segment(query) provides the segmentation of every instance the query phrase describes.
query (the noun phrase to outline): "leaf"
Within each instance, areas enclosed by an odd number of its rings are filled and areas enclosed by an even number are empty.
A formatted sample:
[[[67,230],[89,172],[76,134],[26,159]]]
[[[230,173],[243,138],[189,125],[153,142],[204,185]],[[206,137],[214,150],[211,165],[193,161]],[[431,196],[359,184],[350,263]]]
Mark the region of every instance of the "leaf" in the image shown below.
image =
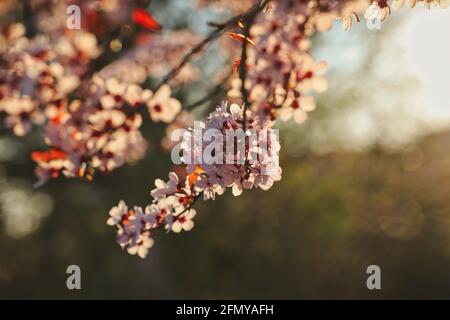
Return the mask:
[[[352,25],[352,19],[350,15],[349,17],[347,17],[343,18],[343,29],[346,31],[350,29]]]
[[[353,19],[357,22],[359,23],[360,21],[360,19],[356,12],[352,12],[351,14],[343,18],[342,19],[343,23],[343,27],[346,31],[350,29],[351,28],[353,23]]]
[[[252,45],[254,45],[255,44],[253,40],[252,41],[249,37],[245,37],[245,35],[237,33],[231,33],[231,32],[227,34],[234,39],[239,41],[242,42],[243,42],[245,38],[245,40]]]
[[[66,159],[67,156],[65,152],[55,149],[50,149],[47,151],[35,151],[31,153],[31,159],[36,162],[48,162],[54,160],[61,160]]]
[[[140,8],[138,8],[133,11],[132,16],[132,20],[137,24],[147,29],[152,30],[160,30],[161,26],[156,19],[154,19],[152,15],[145,10]]]
[[[241,59],[238,59],[234,61],[233,65],[233,69],[235,73],[237,73],[241,62]]]
[[[188,178],[189,184],[191,187],[191,189],[193,185],[194,186],[198,179],[198,175],[199,176],[204,172],[200,165],[196,165],[195,171],[188,175]]]

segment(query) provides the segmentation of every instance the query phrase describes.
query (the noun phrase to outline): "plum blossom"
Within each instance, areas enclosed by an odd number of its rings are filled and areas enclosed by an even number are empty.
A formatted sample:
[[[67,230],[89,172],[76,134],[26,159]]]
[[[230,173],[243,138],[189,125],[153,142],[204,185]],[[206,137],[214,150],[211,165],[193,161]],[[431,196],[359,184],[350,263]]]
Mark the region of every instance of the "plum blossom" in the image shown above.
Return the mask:
[[[387,0],[376,0],[378,1],[373,1],[371,5],[367,8],[364,14],[364,17],[369,20],[377,20],[382,21],[391,13],[391,9],[390,8]]]
[[[173,172],[169,172],[169,180],[167,183],[160,179],[155,179],[155,184],[156,188],[151,191],[151,195],[156,199],[158,199],[174,193],[177,189],[179,182],[178,176]]]
[[[35,112],[35,105],[33,101],[27,97],[23,97],[25,98],[9,99],[8,103],[4,103],[3,110],[8,114],[5,119],[5,126],[12,129],[13,133],[18,136],[23,136],[28,133],[31,129],[33,123],[42,123],[43,119],[41,115],[37,112]]]
[[[195,217],[196,213],[195,209],[188,209],[186,212],[181,214],[177,217],[176,221],[173,222],[171,226],[171,230],[176,233],[178,233],[184,230],[185,231],[189,231],[193,229],[194,225],[194,223],[192,219]]]
[[[168,123],[172,121],[181,109],[181,103],[176,99],[171,97],[171,91],[169,86],[165,84],[158,90],[148,102],[147,104],[150,114],[152,120],[156,122],[160,121]]]
[[[139,237],[133,244],[128,246],[127,251],[128,253],[132,255],[136,255],[137,254],[140,258],[144,258],[148,255],[148,250],[153,246],[154,242],[155,241],[151,238],[150,237],[150,232],[147,232],[139,234]]]
[[[109,225],[114,225],[122,221],[123,217],[125,217],[128,213],[128,208],[123,200],[121,200],[118,205],[112,208],[109,213],[110,217],[107,221],[108,226]]]
[[[207,177],[203,175],[199,175],[198,179],[196,182],[195,186],[200,190],[202,190],[203,194],[203,200],[208,200],[210,199],[215,200],[216,195],[222,195],[226,190],[225,186],[220,183],[220,180],[217,174],[212,174],[210,170],[210,175],[207,179]]]
[[[155,202],[149,205],[145,208],[145,212],[144,221],[147,222],[150,228],[155,228],[162,223],[167,223],[165,224],[171,225],[172,221],[173,221],[172,216],[173,210],[172,206],[168,204],[167,198],[162,198]]]
[[[306,120],[308,116],[308,112],[313,111],[316,107],[315,101],[313,97],[307,96],[302,96],[296,99],[294,97],[288,96],[288,97],[279,111],[279,117],[282,121],[286,121],[293,118],[296,123],[302,123]]]
[[[110,212],[110,217],[107,222],[110,225],[114,225],[118,227],[117,237],[117,241],[122,248],[127,249],[127,252],[132,255],[137,255],[142,258],[146,257],[149,248],[153,247],[153,240],[150,236],[150,232],[146,228],[147,222],[143,219],[144,215],[142,208],[136,206],[132,209],[128,209],[124,201],[120,201],[118,206],[112,208]]]

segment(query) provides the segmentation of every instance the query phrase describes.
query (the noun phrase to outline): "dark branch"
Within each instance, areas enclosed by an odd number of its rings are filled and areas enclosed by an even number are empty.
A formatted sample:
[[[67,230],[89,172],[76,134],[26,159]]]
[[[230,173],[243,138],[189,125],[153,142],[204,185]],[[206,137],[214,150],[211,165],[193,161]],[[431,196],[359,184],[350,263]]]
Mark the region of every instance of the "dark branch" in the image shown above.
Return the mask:
[[[221,24],[215,24],[215,30],[211,31],[201,42],[196,45],[186,54],[185,54],[176,67],[171,70],[161,81],[154,90],[155,92],[163,85],[167,83],[172,79],[177,76],[183,67],[198,53],[211,42],[215,41],[217,39],[225,32],[229,29],[236,25],[240,20],[246,20],[250,17],[253,17],[264,8],[260,1],[244,13],[236,16]],[[266,4],[269,1],[265,1]]]
[[[242,50],[240,62],[239,67],[239,77],[241,80],[241,90],[242,98],[244,106],[243,115],[243,130],[246,131],[247,121],[247,110],[249,106],[248,96],[248,92],[245,86],[245,83],[247,75],[247,49],[248,43],[247,39],[249,39],[251,26],[253,25],[256,16],[258,12],[264,8],[267,4],[268,0],[264,1],[260,0],[256,6],[260,9],[253,12],[242,19],[244,26],[243,35],[244,33],[244,38],[242,42]]]
[[[198,100],[187,106],[186,107],[187,110],[191,110],[209,101],[214,98],[218,95],[224,90],[225,90],[225,84],[231,77],[233,73],[232,69],[224,78],[203,97]]]
[[[23,0],[22,3],[22,18],[25,26],[26,32],[26,37],[28,38],[32,38],[36,35],[37,31],[36,26],[36,22],[33,13],[33,9],[31,5],[30,0]]]

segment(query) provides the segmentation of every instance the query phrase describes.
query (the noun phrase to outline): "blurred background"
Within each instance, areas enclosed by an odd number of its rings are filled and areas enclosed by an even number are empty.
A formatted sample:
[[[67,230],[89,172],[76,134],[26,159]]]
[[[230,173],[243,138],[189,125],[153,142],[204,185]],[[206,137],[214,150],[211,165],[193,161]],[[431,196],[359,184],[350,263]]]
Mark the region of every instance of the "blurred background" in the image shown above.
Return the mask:
[[[304,125],[280,122],[282,151],[280,162],[283,169],[283,179],[268,191],[248,191],[236,198],[229,192],[214,201],[198,202],[194,231],[175,235],[157,234],[154,246],[145,261],[121,251],[116,243],[114,230],[106,225],[108,210],[121,199],[140,205],[148,204],[154,179],[166,176],[170,166],[170,156],[162,154],[158,142],[164,134],[164,126],[148,126],[146,137],[151,137],[151,146],[144,160],[132,166],[124,166],[108,176],[97,175],[92,183],[75,180],[54,180],[35,190],[34,166],[28,155],[40,143],[38,135],[19,139],[8,133],[0,135],[0,298],[53,298],[76,299],[112,298],[165,299],[234,299],[395,298],[450,298],[450,105],[450,62],[450,41],[447,36],[450,25],[450,11],[418,9],[397,11],[377,30],[368,30],[364,21],[345,33],[337,21],[332,31],[314,37],[313,57],[329,61],[329,90],[319,97],[318,107]],[[167,24],[184,18],[184,23],[200,33],[205,33],[204,23],[215,13],[198,11],[182,0],[161,6],[153,15]],[[69,291],[66,287],[66,267],[72,264],[80,265],[82,273],[82,290]],[[369,291],[366,287],[366,268],[372,264],[380,265],[382,290]],[[209,83],[200,84],[197,91],[207,91]]]

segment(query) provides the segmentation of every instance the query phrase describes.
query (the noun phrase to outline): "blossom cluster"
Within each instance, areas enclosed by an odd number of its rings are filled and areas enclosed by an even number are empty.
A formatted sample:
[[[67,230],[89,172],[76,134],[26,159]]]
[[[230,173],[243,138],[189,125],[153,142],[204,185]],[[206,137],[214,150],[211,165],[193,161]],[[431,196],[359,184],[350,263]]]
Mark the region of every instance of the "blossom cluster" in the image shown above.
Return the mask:
[[[49,121],[46,127],[46,143],[51,148],[47,151],[33,153],[33,159],[38,163],[37,174],[41,182],[57,177],[61,174],[68,177],[84,177],[91,179],[94,171],[109,172],[122,165],[126,162],[134,162],[142,158],[146,152],[147,143],[139,130],[142,123],[142,117],[139,112],[144,108],[148,110],[153,121],[171,122],[181,108],[179,101],[171,97],[170,86],[164,85],[155,93],[134,84],[123,83],[114,78],[103,79],[95,74],[87,91],[87,97],[82,100],[61,100],[56,103],[48,105],[47,110]],[[56,160],[52,155],[56,149],[58,151]]]
[[[46,117],[46,106],[65,97],[79,86],[81,77],[86,71],[88,62],[98,54],[96,38],[90,34],[82,31],[69,32],[66,37],[54,41],[44,36],[39,36],[30,40],[24,36],[24,26],[20,24],[14,24],[2,30],[0,50],[0,101],[0,112],[6,113],[6,127],[11,128],[16,135],[22,136],[29,132],[33,124],[44,124]]]
[[[137,254],[144,259],[148,252],[148,249],[152,247],[154,242],[149,233],[157,229],[163,229],[174,232],[188,231],[192,229],[194,225],[193,219],[196,213],[192,206],[198,196],[194,191],[192,186],[189,182],[189,177],[185,182],[185,184],[181,183],[176,173],[171,172],[167,183],[159,179],[155,181],[156,188],[151,193],[155,201],[144,209],[138,206],[132,208],[128,208],[124,201],[120,201],[118,205],[110,210],[110,217],[107,222],[108,225],[117,226],[117,241],[121,247],[127,249],[128,253],[133,254]]]
[[[97,170],[108,172],[119,166],[128,159],[138,159],[145,150],[145,141],[138,130],[142,122],[142,117],[133,110],[151,96],[151,92],[143,90],[138,86],[124,85],[113,78],[105,80],[95,76],[88,89],[89,95],[83,100],[61,100],[56,103],[47,105],[47,111],[49,120],[46,127],[46,144],[51,148],[46,151],[33,153],[33,160],[38,163],[37,174],[41,182],[45,182],[48,178],[57,177],[61,174],[70,177],[79,176],[89,178]],[[55,158],[51,156],[56,149],[59,156]]]
[[[303,123],[307,118],[308,113],[317,107],[313,93],[321,93],[327,89],[327,82],[323,75],[326,68],[326,61],[315,61],[309,53],[311,43],[310,38],[317,31],[321,32],[331,29],[334,19],[341,17],[344,29],[349,29],[354,21],[360,21],[358,14],[363,13],[366,20],[377,20],[382,21],[391,14],[391,8],[388,0],[381,0],[369,1],[365,0],[347,1],[299,1],[280,0],[269,2],[267,9],[256,20],[251,26],[248,38],[240,32],[229,34],[234,38],[248,43],[248,56],[245,62],[247,73],[244,86],[241,78],[236,76],[232,81],[228,95],[230,99],[242,99],[242,85],[248,92],[248,100],[258,117],[271,120],[279,119],[283,121],[293,118],[296,123]],[[408,4],[412,7],[419,3],[429,8],[434,7],[446,8],[450,4],[450,0],[410,0]],[[405,0],[393,0],[393,8],[401,8]],[[240,28],[244,29],[244,25],[240,21]],[[237,64],[243,63],[238,59]]]
[[[277,156],[280,146],[272,129],[268,126],[269,122],[257,123],[250,112],[245,120],[242,114],[246,111],[235,103],[228,107],[226,102],[215,109],[201,126],[203,131],[213,130],[226,139],[226,132],[230,130],[235,131],[241,130],[249,133],[258,130],[264,134],[258,135],[257,139],[246,139],[242,149],[237,147],[237,143],[232,145],[231,161],[224,161],[227,155],[221,147],[217,148],[217,137],[212,141],[202,139],[200,147],[196,142],[196,133],[192,127],[185,132],[181,145],[186,172],[182,175],[178,175],[174,172],[169,173],[169,181],[165,182],[159,179],[155,181],[156,188],[151,191],[153,202],[144,209],[138,206],[130,210],[122,200],[118,206],[111,209],[108,224],[116,226],[118,234],[117,240],[120,246],[127,249],[129,253],[145,257],[153,242],[150,237],[152,230],[163,228],[168,231],[178,232],[191,230],[194,225],[192,219],[197,212],[191,207],[200,196],[204,200],[215,199],[216,195],[221,195],[230,187],[234,196],[239,196],[244,189],[259,188],[266,191],[277,181],[281,180],[281,169],[278,164]],[[216,161],[211,163],[202,162],[196,163],[190,160],[199,156],[198,152],[209,147]],[[248,121],[248,126],[244,127],[244,121]],[[186,177],[181,180],[180,176]]]
[[[142,123],[142,111],[147,110],[152,121],[169,123],[173,121],[181,109],[181,103],[173,97],[169,85],[160,85],[155,93],[140,86],[149,76],[162,77],[167,70],[160,67],[164,58],[178,59],[187,43],[194,39],[191,33],[185,33],[177,42],[169,41],[167,37],[156,37],[137,46],[120,60],[121,70],[114,63],[102,68],[100,72],[91,74],[96,67],[93,61],[102,53],[95,34],[82,30],[65,30],[63,21],[58,20],[50,24],[38,23],[39,30],[48,31],[48,35],[40,33],[33,37],[25,36],[25,26],[19,23],[3,26],[0,31],[0,115],[4,115],[5,126],[18,136],[23,136],[29,133],[34,126],[43,128],[46,150],[33,152],[31,157],[37,164],[38,186],[49,179],[61,176],[91,178],[96,171],[108,173],[124,163],[139,160],[145,154],[147,143],[139,130]],[[36,9],[43,9],[35,14],[39,17],[53,11],[58,12],[66,8],[59,3],[49,8],[48,3],[36,2]],[[119,2],[113,8],[91,7],[87,1],[79,4],[88,6],[87,12],[102,12],[102,16],[118,12]],[[191,81],[196,73],[192,71],[179,76],[178,81]],[[130,61],[141,70],[139,78],[125,61]],[[40,22],[46,19],[36,19]]]
[[[194,173],[200,169],[202,173],[197,182],[196,186],[200,186],[204,192],[203,196],[204,200],[215,198],[215,194],[222,194],[225,187],[231,187],[234,195],[240,195],[244,189],[259,188],[266,190],[270,188],[274,182],[281,179],[281,169],[278,164],[278,153],[280,149],[277,132],[270,127],[270,122],[259,122],[248,112],[246,119],[243,118],[244,109],[236,104],[231,104],[228,109],[227,103],[222,103],[214,112],[210,113],[205,122],[184,132],[183,139],[180,145],[183,163],[187,164],[187,173]],[[244,128],[244,121],[248,122]]]
[[[273,120],[278,117],[282,120],[294,119],[298,123],[305,121],[308,112],[315,109],[315,102],[313,97],[308,94],[312,92],[324,92],[327,88],[327,81],[322,77],[327,64],[323,61],[315,61],[308,52],[311,44],[309,38],[315,30],[324,31],[330,29],[333,16],[330,12],[334,7],[330,5],[322,5],[304,2],[286,1],[282,0],[271,3],[270,10],[264,14],[260,15],[255,24],[251,26],[249,38],[254,45],[249,46],[248,50],[249,54],[246,65],[248,75],[244,85],[248,91],[248,99],[258,116],[263,119]],[[229,98],[241,98],[242,79],[236,77],[232,82],[232,88],[228,93]]]
[[[346,5],[342,13],[343,26],[345,30],[351,29],[354,21],[360,22],[359,13],[364,13],[364,18],[369,21],[381,22],[391,15],[392,11],[391,7],[397,10],[402,8],[405,4],[405,0],[375,0],[371,1],[357,1],[354,3],[350,3]],[[408,6],[413,9],[417,5],[422,5],[429,9],[436,7],[444,9],[450,5],[450,0],[407,0]]]
[[[142,121],[141,110],[148,109],[152,121],[170,123],[182,108],[180,102],[172,97],[170,87],[166,85],[161,86],[154,94],[134,83],[122,82],[111,76],[105,79],[95,74],[88,80],[84,80],[88,85],[80,86],[81,81],[86,75],[88,63],[99,54],[96,37],[89,33],[77,30],[70,31],[63,37],[49,38],[41,35],[28,40],[24,35],[25,28],[20,24],[14,24],[2,30],[0,63],[3,67],[0,71],[0,112],[5,113],[5,125],[20,137],[29,133],[33,125],[40,125],[44,127],[47,150],[32,152],[32,158],[37,164],[36,172],[41,184],[51,178],[55,178],[61,176],[91,178],[95,171],[109,172],[127,162],[136,161],[144,155],[147,143],[139,131]],[[84,98],[74,98],[70,96],[81,96]]]

